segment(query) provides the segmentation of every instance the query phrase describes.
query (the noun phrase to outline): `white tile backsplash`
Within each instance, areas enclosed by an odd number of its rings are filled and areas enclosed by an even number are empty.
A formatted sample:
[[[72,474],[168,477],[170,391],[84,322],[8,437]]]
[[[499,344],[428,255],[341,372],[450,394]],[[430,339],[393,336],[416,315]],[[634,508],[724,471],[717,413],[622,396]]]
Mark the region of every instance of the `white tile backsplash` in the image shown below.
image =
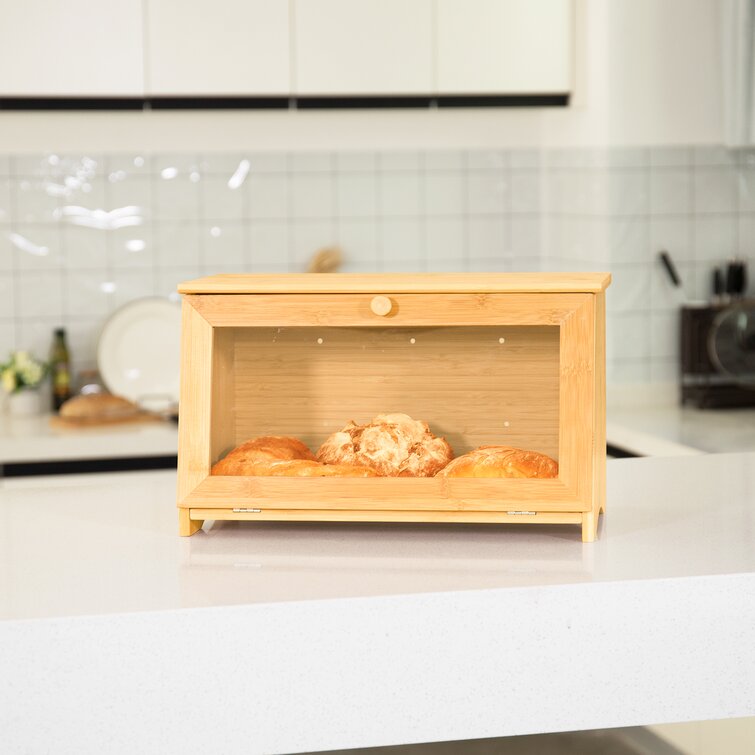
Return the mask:
[[[380,224],[380,256],[384,264],[395,261],[408,260],[419,265],[424,259],[424,224],[418,219],[387,218]]]
[[[15,317],[14,300],[14,296],[15,288],[13,276],[9,273],[0,273],[0,321],[5,320],[11,320]],[[4,355],[0,351],[0,361],[4,361]]]
[[[292,205],[293,218],[308,218],[317,219],[331,217],[335,215],[335,191],[333,175],[329,173],[304,173],[293,175],[291,179]]]
[[[608,296],[610,346],[609,377],[622,382],[673,379],[676,374],[675,317],[682,302],[708,297],[712,268],[736,252],[755,262],[755,157],[735,155],[717,145],[494,150],[369,151],[264,153],[56,155],[0,156],[0,357],[12,346],[49,348],[52,328],[64,324],[71,329],[75,365],[92,365],[97,331],[113,308],[140,296],[174,296],[179,281],[221,271],[302,272],[317,249],[338,243],[344,254],[344,270],[356,272],[392,271],[609,270],[615,279]],[[681,291],[672,287],[656,256],[662,248],[672,254],[684,283]],[[73,224],[61,207],[80,206],[90,211],[89,219],[110,226],[102,231]],[[120,227],[115,209],[136,205],[140,224]],[[11,243],[10,234],[17,233],[47,254],[25,252]],[[249,170],[235,190],[227,182],[245,160]],[[101,290],[103,281],[116,287],[112,294]]]
[[[637,312],[615,312],[607,324],[606,345],[606,356],[608,361],[613,361],[619,359],[647,359],[650,354],[650,314],[644,310]]]
[[[686,216],[674,216],[672,217],[653,217],[649,223],[649,254],[651,258],[657,256],[659,252],[666,251],[675,262],[688,261],[694,260],[693,229]]]
[[[200,213],[202,196],[200,192],[199,181],[192,181],[189,174],[180,173],[174,177],[170,178],[159,176],[154,179],[154,194],[155,200],[154,217],[169,220],[195,220]]]
[[[15,259],[15,248],[11,241],[12,226],[10,224],[0,223],[0,272],[12,272],[14,268]]]
[[[282,219],[288,217],[290,210],[290,196],[289,177],[285,174],[275,174],[255,173],[247,179],[247,189],[246,194],[247,208],[244,214],[247,218],[258,219]]]
[[[162,221],[153,225],[154,253],[153,261],[157,266],[164,267],[190,266],[198,270],[200,263],[200,247],[203,240],[202,230],[206,227],[204,223],[192,222],[182,223],[174,221]]]
[[[339,221],[336,236],[336,240],[343,253],[345,261],[352,260],[361,264],[368,264],[377,269],[379,256],[378,243],[378,228],[372,220],[352,219],[343,219]]]
[[[510,204],[511,212],[515,214],[539,214],[541,206],[541,177],[539,172],[534,170],[511,170],[509,182],[510,192]]]
[[[464,194],[465,190],[464,176],[460,173],[428,172],[424,178],[424,215],[459,215],[463,214],[465,206]]]
[[[442,150],[444,151],[435,151],[425,152],[423,156],[423,163],[426,171],[445,171],[462,172],[464,169],[464,153],[460,151]]]
[[[697,262],[721,262],[735,255],[737,247],[737,219],[734,214],[728,215],[710,215],[696,216],[693,223],[694,245],[694,257]]]
[[[469,260],[483,260],[492,262],[508,256],[508,239],[507,235],[508,225],[507,219],[503,217],[471,217],[468,221],[468,254]]]
[[[654,215],[688,214],[692,206],[692,185],[690,172],[684,169],[660,168],[651,170],[650,175],[650,212]]]
[[[646,215],[649,210],[648,171],[639,169],[611,169],[608,175],[608,189],[609,211],[611,215],[620,216]]]
[[[0,320],[0,356],[4,362],[10,352],[20,347],[16,347],[16,323],[12,320],[4,321]]]
[[[696,213],[722,213],[733,212],[737,209],[738,201],[738,189],[737,178],[734,171],[728,168],[707,168],[696,168],[694,175],[694,209]]]
[[[118,229],[108,232],[107,237],[109,246],[108,253],[108,258],[112,267],[116,269],[125,268],[151,268],[153,264],[153,243],[151,226],[138,226]]]
[[[388,172],[380,174],[379,179],[378,200],[379,214],[386,216],[418,216],[421,212],[421,192],[422,184],[420,172],[414,172],[398,173]]]
[[[401,171],[416,172],[420,170],[422,161],[419,153],[411,151],[395,151],[393,152],[382,152],[378,154],[378,169],[382,171]]]
[[[650,295],[651,271],[647,264],[638,263],[615,265],[611,268],[613,277],[610,294],[606,298],[606,308],[609,313],[637,313],[646,312],[650,309],[651,299]]]
[[[0,224],[10,223],[12,210],[11,205],[11,179],[0,175]]]
[[[373,152],[344,152],[338,153],[335,157],[335,166],[337,171],[342,172],[349,172],[372,173],[377,169],[377,153]]]
[[[377,214],[377,181],[374,173],[354,173],[340,173],[336,179],[337,197],[337,213],[339,217],[348,218],[374,218]]]
[[[280,269],[281,272],[289,270],[291,236],[289,223],[285,221],[262,221],[248,225],[248,241],[252,271],[259,272],[265,270]]]
[[[224,220],[233,220],[237,221],[244,216],[247,190],[245,183],[235,189],[228,185],[228,177],[210,176],[202,178],[200,183],[202,194],[200,205],[201,209],[201,214],[205,219],[213,221]]]
[[[691,148],[684,146],[665,146],[651,148],[649,155],[651,167],[655,168],[662,167],[689,167],[692,163],[692,152]]]
[[[507,212],[509,207],[509,197],[510,187],[508,174],[500,171],[489,171],[491,172],[468,173],[466,180],[467,197],[466,202],[466,212],[471,215],[488,215],[499,216]]]
[[[20,271],[40,271],[59,270],[63,267],[64,261],[61,230],[57,224],[16,224],[11,231],[10,239],[13,249],[14,267]]]
[[[111,280],[111,276],[105,268],[75,271],[68,271],[63,279],[63,283],[65,298],[65,313],[66,317],[102,319],[109,311],[111,304],[111,299],[103,284]]]
[[[16,277],[16,311],[21,322],[30,318],[49,317],[63,318],[63,278],[58,271],[54,270],[41,271],[27,271],[19,272]]]
[[[510,153],[502,150],[474,150],[468,152],[466,156],[466,163],[467,169],[471,172],[499,172],[508,168],[510,164]]]
[[[208,274],[219,272],[246,272],[249,265],[249,256],[247,252],[247,239],[244,225],[237,220],[235,222],[223,221],[204,229],[201,251],[203,269]]]
[[[333,246],[336,242],[337,233],[334,222],[327,220],[316,220],[297,220],[291,224],[291,256],[292,272],[305,272],[314,254],[320,249]]]
[[[466,221],[461,218],[438,218],[426,218],[425,232],[426,253],[430,269],[435,269],[435,266],[441,264],[441,260],[458,260],[459,264],[463,264],[467,257],[466,230]]]
[[[12,210],[15,223],[52,223],[56,221],[56,211],[62,204],[60,196],[50,196],[44,180],[37,178],[22,177],[11,179],[10,186],[14,202]]]

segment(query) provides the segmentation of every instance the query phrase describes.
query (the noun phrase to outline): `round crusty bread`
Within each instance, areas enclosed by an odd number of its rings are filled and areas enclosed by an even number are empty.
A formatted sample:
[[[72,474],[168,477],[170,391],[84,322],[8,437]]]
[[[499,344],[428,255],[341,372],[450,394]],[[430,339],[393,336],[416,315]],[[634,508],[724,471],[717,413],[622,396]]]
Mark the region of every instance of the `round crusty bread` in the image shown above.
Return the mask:
[[[395,413],[379,415],[366,425],[356,425],[352,420],[342,430],[331,435],[318,450],[317,459],[327,464],[346,464],[370,467],[381,476],[432,477],[453,458],[453,451],[445,439],[432,434],[425,422],[415,420],[406,414]]]
[[[440,477],[493,478],[554,478],[558,476],[558,462],[541,453],[504,446],[484,446],[456,458],[436,474]]]
[[[123,397],[107,393],[100,393],[75,396],[63,403],[59,411],[59,416],[66,419],[84,419],[97,418],[110,419],[138,414],[140,410],[138,406]]]
[[[252,471],[246,471],[258,463],[268,463],[276,461],[305,460],[315,462],[315,457],[307,446],[296,438],[283,436],[264,436],[248,440],[232,450],[212,467],[211,474],[216,475],[241,475],[256,474]]]

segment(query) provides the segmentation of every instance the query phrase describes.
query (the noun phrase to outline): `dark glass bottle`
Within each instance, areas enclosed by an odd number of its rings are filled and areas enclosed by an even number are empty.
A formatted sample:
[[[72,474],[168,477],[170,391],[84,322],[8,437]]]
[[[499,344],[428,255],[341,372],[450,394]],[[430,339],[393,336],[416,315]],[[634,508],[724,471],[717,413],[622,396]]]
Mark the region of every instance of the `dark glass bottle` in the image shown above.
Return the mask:
[[[58,412],[61,406],[71,395],[71,378],[70,359],[64,329],[60,328],[54,331],[54,337],[50,357],[50,371],[52,382],[52,407],[54,412]]]

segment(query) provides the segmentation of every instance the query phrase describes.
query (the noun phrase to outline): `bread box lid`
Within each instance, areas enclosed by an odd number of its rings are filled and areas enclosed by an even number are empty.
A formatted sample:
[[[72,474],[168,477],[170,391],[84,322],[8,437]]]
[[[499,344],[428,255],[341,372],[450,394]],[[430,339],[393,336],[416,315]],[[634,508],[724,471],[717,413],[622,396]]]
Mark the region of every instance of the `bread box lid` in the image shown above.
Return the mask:
[[[372,293],[377,292],[394,293],[597,293],[605,290],[612,280],[609,272],[589,273],[443,273],[409,274],[290,273],[272,274],[220,274],[183,282],[177,286],[180,294],[241,294]]]

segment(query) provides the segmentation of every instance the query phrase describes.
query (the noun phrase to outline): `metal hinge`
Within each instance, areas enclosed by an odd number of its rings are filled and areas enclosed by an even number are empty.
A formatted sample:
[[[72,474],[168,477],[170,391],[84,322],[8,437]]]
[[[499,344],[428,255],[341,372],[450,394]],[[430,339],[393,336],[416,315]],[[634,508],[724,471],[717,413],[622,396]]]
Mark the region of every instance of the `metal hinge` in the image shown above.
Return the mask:
[[[529,515],[533,516],[537,514],[537,512],[535,511],[507,511],[506,513],[509,515]]]
[[[233,512],[236,513],[260,513],[262,509],[256,508],[233,508]]]

